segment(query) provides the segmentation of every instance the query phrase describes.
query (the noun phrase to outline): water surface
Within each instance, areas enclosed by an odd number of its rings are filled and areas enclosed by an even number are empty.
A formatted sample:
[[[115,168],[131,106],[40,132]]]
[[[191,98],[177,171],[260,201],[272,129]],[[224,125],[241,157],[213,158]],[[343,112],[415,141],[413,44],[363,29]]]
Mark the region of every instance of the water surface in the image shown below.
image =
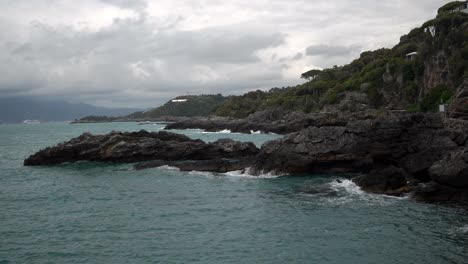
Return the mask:
[[[217,174],[194,172],[183,172],[167,167],[138,171],[131,170],[131,165],[96,164],[87,162],[48,167],[22,167],[23,159],[40,149],[77,136],[83,132],[106,133],[113,130],[132,131],[143,129],[155,131],[162,129],[160,125],[139,125],[135,123],[79,124],[48,123],[37,125],[0,125],[0,204],[2,211],[0,218],[0,263],[466,263],[468,256],[468,216],[465,210],[418,203],[405,199],[366,194],[348,180],[346,175],[307,175],[283,177],[251,177],[237,173]],[[209,141],[225,137],[246,141],[252,141],[259,145],[278,136],[274,135],[248,135],[224,133],[204,133],[199,130],[180,131],[191,137]]]

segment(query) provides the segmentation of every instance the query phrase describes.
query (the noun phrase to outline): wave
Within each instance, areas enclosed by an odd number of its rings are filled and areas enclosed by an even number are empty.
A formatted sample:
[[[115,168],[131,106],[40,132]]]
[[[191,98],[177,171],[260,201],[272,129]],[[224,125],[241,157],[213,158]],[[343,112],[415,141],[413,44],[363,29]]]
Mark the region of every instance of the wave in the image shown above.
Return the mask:
[[[329,183],[330,186],[333,190],[338,192],[343,190],[350,194],[359,195],[365,194],[365,192],[357,185],[351,180],[347,179],[343,179],[339,180],[335,180]]]
[[[219,131],[215,132],[211,132],[205,131],[201,132],[204,134],[225,134],[232,133],[231,130],[227,129],[226,129]]]
[[[180,170],[179,168],[166,165],[164,165],[156,168],[166,170],[180,171]]]
[[[332,181],[326,184],[325,191],[328,187],[332,191],[333,197],[324,197],[324,202],[336,205],[352,204],[353,206],[357,206],[358,204],[362,204],[374,206],[374,205],[383,206],[389,205],[401,200],[405,200],[409,198],[408,196],[399,197],[379,194],[368,193],[363,190],[350,179],[344,179],[340,178]]]
[[[262,131],[258,130],[259,131],[250,130],[250,134],[262,134]]]
[[[204,171],[188,171],[190,172],[184,171],[184,172],[189,174],[190,175],[212,176],[226,176],[235,177],[256,178],[276,178],[281,176],[285,176],[287,174],[278,174],[274,171],[266,173],[261,173],[257,175],[253,173],[250,167],[247,168],[243,170],[233,171],[232,171],[224,173],[210,172]],[[180,171],[182,172],[179,168],[171,166],[165,165],[157,167],[157,168],[163,170]]]
[[[210,178],[215,176],[215,174],[211,172],[197,171],[191,171],[187,173],[190,175],[194,175],[201,176],[210,177]]]
[[[250,167],[243,170],[234,171],[223,173],[223,175],[232,177],[236,177],[255,178],[261,178],[266,179],[277,178],[283,176],[285,176],[285,174],[278,174],[275,172],[274,171],[266,173],[263,172],[258,175],[253,175]]]

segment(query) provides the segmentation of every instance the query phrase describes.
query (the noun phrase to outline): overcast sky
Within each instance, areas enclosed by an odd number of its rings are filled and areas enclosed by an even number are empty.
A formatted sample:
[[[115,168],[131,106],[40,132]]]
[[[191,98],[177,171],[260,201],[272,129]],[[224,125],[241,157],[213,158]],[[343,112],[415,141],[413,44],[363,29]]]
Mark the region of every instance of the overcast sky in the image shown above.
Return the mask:
[[[101,106],[148,107],[156,106],[177,95],[209,93],[240,94],[250,90],[287,86],[301,83],[300,74],[306,70],[344,64],[359,56],[360,52],[395,45],[403,34],[435,16],[437,8],[449,1],[435,0],[398,0],[392,1],[370,0],[240,0],[236,1],[206,0],[197,1],[171,0],[154,1],[136,0],[0,0],[0,96],[23,95],[64,99],[69,101],[90,103]]]

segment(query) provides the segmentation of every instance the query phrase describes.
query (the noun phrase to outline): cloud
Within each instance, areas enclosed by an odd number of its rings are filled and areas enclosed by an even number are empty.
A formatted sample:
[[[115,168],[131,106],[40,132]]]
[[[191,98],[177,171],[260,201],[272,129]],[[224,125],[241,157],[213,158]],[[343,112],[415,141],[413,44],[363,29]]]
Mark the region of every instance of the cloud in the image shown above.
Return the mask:
[[[316,45],[312,45],[306,48],[306,55],[311,56],[325,56],[329,57],[342,56],[346,56],[354,52],[355,51],[360,49],[360,47],[358,46],[335,46],[320,44]]]
[[[144,9],[147,5],[147,1],[143,0],[98,0],[104,3],[117,6],[122,8],[135,9],[139,10]]]
[[[0,95],[31,95],[43,97],[58,97],[63,99],[109,106],[151,107],[179,94],[217,93],[238,94],[251,90],[300,84],[300,74],[311,68],[320,68],[347,63],[365,50],[391,46],[397,43],[400,36],[434,16],[438,7],[446,1],[439,0],[395,1],[391,3],[374,0],[361,0],[352,2],[341,0],[329,0],[253,1],[241,0],[224,2],[215,0],[194,1],[186,0],[177,1],[161,0],[157,1],[131,0],[84,0],[78,1],[22,0],[8,1],[0,0],[1,15],[0,25]]]
[[[291,59],[294,60],[299,60],[303,58],[304,57],[303,53],[299,52]]]

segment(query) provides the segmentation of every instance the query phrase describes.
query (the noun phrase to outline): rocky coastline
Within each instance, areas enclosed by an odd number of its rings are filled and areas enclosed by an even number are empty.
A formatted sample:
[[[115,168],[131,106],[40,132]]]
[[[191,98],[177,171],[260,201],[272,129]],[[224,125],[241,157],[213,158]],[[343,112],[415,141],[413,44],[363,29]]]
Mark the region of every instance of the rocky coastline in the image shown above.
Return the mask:
[[[165,131],[155,132],[142,131],[129,133],[113,132],[106,135],[93,135],[86,133],[67,142],[40,151],[25,160],[23,165],[52,165],[66,162],[85,161],[124,163],[134,163],[137,170],[169,165],[184,171],[197,171],[224,172],[242,170],[253,175],[259,175],[264,173],[285,174],[329,173],[355,173],[359,175],[352,180],[365,191],[396,196],[409,194],[418,201],[464,203],[468,203],[468,121],[448,118],[441,114],[413,114],[401,112],[383,111],[344,114],[332,113],[315,114],[289,113],[281,117],[282,111],[275,112],[263,112],[242,120],[206,119],[195,127],[209,130],[230,129],[234,132],[260,131],[288,134],[282,138],[267,142],[259,149],[253,143],[239,142],[228,139],[223,139],[210,143],[191,139],[185,136]],[[194,128],[196,119],[168,125],[172,129]]]
[[[332,112],[312,113],[308,114],[300,112],[290,112],[280,108],[262,111],[254,113],[243,119],[234,119],[223,117],[214,116],[210,117],[197,117],[179,121],[168,124],[164,129],[168,130],[201,129],[210,132],[215,132],[225,130],[230,130],[231,132],[248,134],[260,132],[263,133],[273,133],[283,135],[300,131],[311,126],[342,126],[353,120],[362,120],[373,119],[389,111],[371,110],[356,112]],[[400,111],[394,111],[394,114],[398,114]]]

